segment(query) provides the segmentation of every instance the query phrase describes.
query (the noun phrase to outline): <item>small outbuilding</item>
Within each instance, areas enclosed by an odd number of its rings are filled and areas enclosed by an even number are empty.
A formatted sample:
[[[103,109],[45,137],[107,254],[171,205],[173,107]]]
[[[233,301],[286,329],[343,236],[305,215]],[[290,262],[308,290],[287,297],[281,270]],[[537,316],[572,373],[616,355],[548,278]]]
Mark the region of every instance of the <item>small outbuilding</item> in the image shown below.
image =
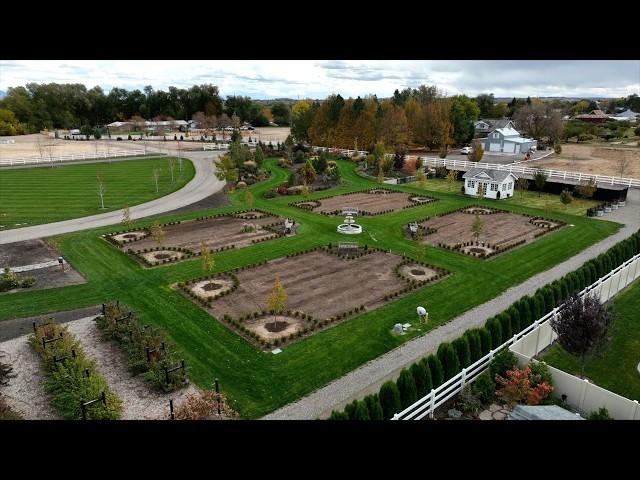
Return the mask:
[[[535,139],[522,137],[518,131],[511,127],[497,128],[491,131],[486,138],[478,139],[482,145],[484,150],[488,154],[517,154],[526,153],[536,148],[537,144]]]
[[[464,186],[464,193],[467,195],[478,196],[480,191],[485,198],[500,199],[508,198],[513,196],[515,183],[518,177],[508,171],[473,168],[463,174]]]

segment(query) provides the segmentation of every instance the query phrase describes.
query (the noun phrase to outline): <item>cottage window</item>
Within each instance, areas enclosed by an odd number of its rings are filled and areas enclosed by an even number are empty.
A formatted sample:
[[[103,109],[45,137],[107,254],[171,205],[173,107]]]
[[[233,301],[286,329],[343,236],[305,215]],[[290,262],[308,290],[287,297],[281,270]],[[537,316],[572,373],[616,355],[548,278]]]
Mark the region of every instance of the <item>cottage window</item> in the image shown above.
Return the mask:
[[[491,188],[490,186],[491,191],[498,191],[498,184],[496,183],[491,183]]]
[[[475,181],[471,180],[469,180],[468,183],[468,187],[470,188],[474,188],[475,186]]]
[[[498,133],[494,133],[493,136],[493,138],[498,138],[499,137]]]

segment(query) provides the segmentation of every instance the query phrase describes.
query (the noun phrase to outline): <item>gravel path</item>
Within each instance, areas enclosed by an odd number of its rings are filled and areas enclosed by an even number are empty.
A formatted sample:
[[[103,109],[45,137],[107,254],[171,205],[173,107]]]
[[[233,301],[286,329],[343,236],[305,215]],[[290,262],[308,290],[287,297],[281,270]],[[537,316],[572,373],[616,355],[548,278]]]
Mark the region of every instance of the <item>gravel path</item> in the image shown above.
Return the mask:
[[[86,354],[96,361],[97,371],[104,376],[111,389],[122,401],[123,407],[122,420],[155,420],[168,419],[170,414],[169,400],[173,398],[175,407],[181,404],[184,396],[197,391],[193,384],[179,391],[166,394],[151,389],[150,384],[145,381],[142,375],[132,377],[127,368],[126,354],[122,351],[116,342],[103,339],[101,333],[92,317],[88,317],[68,323],[69,329],[79,340]]]
[[[206,151],[191,152],[183,151],[182,156],[191,160],[195,168],[195,177],[181,189],[158,199],[139,205],[130,208],[132,219],[138,219],[174,210],[200,201],[221,190],[224,186],[225,182],[218,180],[214,174],[213,159],[225,152],[212,152]],[[122,209],[107,213],[63,221],[59,222],[9,230],[0,232],[0,244],[9,243],[45,237],[120,223],[122,216]],[[173,155],[177,155],[177,151],[149,146],[149,151],[156,150]]]
[[[43,373],[39,357],[28,343],[28,334],[0,343],[0,351],[3,355],[2,359],[4,363],[10,364],[13,368],[14,377],[10,379],[8,385],[0,386],[2,395],[11,409],[17,412],[26,420],[51,420],[60,419],[55,410],[50,404],[50,399],[43,386]]]
[[[534,293],[540,287],[574,270],[590,259],[595,257],[620,241],[628,237],[640,228],[640,190],[630,190],[625,207],[607,214],[603,219],[619,222],[626,225],[615,234],[588,248],[564,262],[546,271],[533,276],[523,283],[509,289],[499,296],[463,314],[425,334],[406,343],[365,364],[307,396],[264,417],[264,419],[312,419],[328,417],[332,410],[340,409],[353,400],[378,391],[381,385],[388,380],[395,380],[402,369],[436,350],[440,343],[458,338],[466,329],[481,326],[490,317],[501,312],[522,296]]]
[[[87,356],[95,360],[98,372],[105,377],[111,389],[123,402],[122,420],[169,419],[169,400],[173,398],[176,408],[180,405],[187,394],[196,392],[197,388],[192,385],[179,391],[167,394],[154,391],[141,375],[132,378],[126,367],[126,355],[115,342],[102,339],[100,331],[94,320],[95,316],[91,316],[67,322],[69,329],[79,340]],[[16,376],[10,379],[8,385],[0,387],[3,396],[11,408],[21,414],[27,420],[60,419],[50,403],[50,399],[43,386],[43,373],[39,358],[28,343],[28,334],[0,343],[0,351],[3,355],[3,362],[11,365]]]

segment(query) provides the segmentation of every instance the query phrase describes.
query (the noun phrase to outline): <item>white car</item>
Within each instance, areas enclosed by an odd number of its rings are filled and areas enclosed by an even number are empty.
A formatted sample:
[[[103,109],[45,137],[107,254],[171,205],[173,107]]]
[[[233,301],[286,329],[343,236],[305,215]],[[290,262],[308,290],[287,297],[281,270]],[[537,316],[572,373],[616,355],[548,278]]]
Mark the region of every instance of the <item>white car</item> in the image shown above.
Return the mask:
[[[468,147],[463,147],[460,151],[461,154],[466,155],[470,154],[472,152],[472,148],[467,146]]]

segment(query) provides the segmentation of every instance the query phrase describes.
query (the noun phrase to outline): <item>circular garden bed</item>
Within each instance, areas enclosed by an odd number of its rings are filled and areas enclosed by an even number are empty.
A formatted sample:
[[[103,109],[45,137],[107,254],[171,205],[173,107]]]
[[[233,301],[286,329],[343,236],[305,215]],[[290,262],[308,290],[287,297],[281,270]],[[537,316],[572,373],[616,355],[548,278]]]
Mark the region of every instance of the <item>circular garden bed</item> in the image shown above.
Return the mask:
[[[434,277],[438,275],[437,271],[429,268],[422,265],[416,264],[407,264],[400,267],[399,273],[408,280],[425,281],[429,280]]]
[[[202,297],[210,298],[229,290],[233,287],[233,282],[230,278],[222,277],[217,277],[213,279],[209,279],[193,284],[190,289],[194,293]]]

